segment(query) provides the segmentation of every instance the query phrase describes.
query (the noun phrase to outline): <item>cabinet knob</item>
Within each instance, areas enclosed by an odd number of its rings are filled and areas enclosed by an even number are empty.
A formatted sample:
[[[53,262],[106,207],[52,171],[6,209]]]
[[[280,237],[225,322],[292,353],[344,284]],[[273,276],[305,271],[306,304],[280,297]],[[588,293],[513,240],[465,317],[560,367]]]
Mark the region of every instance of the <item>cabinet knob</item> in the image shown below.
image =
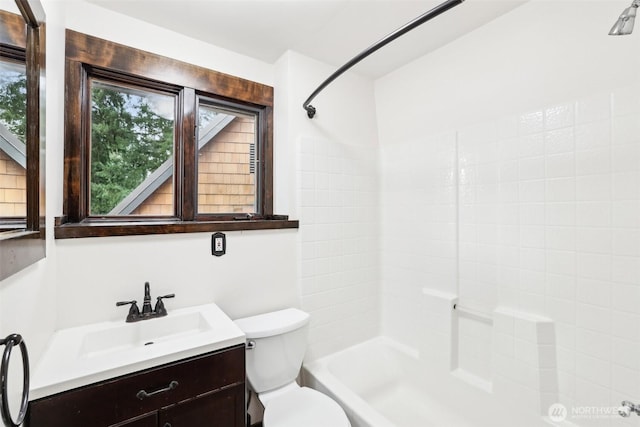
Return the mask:
[[[169,423],[165,423],[163,427],[171,427],[173,426]]]

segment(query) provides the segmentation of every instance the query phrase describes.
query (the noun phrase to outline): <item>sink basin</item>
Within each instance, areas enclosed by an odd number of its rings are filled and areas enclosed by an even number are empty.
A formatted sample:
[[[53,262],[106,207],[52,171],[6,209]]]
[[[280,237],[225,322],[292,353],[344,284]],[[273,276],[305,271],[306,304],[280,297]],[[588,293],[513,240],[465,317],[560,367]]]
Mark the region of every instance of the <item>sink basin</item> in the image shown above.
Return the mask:
[[[246,338],[243,333],[215,303],[169,311],[168,316],[129,323],[123,321],[104,322],[56,331],[32,374],[30,393],[31,400],[134,372],[244,343]]]
[[[186,339],[194,335],[202,333],[212,329],[212,325],[208,323],[200,311],[181,313],[176,315],[146,320],[133,323],[122,323],[104,329],[86,332],[80,350],[81,357],[94,357],[110,353],[126,351],[137,347],[153,345],[169,341]]]

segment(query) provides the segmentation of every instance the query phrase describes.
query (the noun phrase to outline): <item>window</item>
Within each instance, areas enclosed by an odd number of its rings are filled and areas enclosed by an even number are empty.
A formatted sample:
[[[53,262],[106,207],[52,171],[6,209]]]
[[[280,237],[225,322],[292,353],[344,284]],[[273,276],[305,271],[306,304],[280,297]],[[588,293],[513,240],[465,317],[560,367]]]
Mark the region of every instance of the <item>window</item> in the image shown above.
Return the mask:
[[[258,199],[255,148],[258,143],[258,112],[228,108],[217,107],[211,100],[201,99],[198,108],[198,178],[197,189],[198,199],[197,212],[202,218],[210,214],[254,214],[259,206]]]
[[[26,68],[23,61],[6,58],[0,58],[0,217],[8,227],[20,222],[24,223],[26,216]]]
[[[274,228],[298,228],[298,222],[273,214],[272,165],[272,131],[273,89],[268,86],[205,69],[68,30],[66,52],[65,151],[64,216],[56,220],[56,238]]]
[[[173,178],[173,165],[175,132],[176,96],[169,93],[163,93],[126,87],[92,78],[91,83],[90,175],[88,208],[89,216],[149,215],[172,216],[175,210]],[[152,185],[156,181],[163,187],[161,191]]]

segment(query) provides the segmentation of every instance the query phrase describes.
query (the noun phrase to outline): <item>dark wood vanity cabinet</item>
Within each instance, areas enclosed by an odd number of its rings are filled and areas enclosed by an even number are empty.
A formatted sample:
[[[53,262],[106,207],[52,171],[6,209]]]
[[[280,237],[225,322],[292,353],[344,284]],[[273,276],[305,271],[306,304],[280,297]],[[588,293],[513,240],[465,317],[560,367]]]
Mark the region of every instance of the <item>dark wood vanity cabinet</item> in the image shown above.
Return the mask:
[[[175,362],[50,396],[30,402],[26,427],[245,427],[245,354],[244,345],[231,348]]]

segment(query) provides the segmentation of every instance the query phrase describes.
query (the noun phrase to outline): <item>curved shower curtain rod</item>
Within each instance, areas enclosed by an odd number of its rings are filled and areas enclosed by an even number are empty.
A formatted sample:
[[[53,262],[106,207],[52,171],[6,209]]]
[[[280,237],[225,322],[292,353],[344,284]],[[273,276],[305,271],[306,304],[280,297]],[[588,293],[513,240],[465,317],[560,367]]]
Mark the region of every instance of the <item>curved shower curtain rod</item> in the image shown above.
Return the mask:
[[[333,81],[349,69],[373,53],[406,33],[439,15],[460,4],[466,0],[448,0],[428,11],[389,34],[353,58],[337,70],[322,83],[307,99],[303,104],[303,108],[307,111],[307,114],[310,119],[314,117],[317,109],[310,104],[317,95]]]

